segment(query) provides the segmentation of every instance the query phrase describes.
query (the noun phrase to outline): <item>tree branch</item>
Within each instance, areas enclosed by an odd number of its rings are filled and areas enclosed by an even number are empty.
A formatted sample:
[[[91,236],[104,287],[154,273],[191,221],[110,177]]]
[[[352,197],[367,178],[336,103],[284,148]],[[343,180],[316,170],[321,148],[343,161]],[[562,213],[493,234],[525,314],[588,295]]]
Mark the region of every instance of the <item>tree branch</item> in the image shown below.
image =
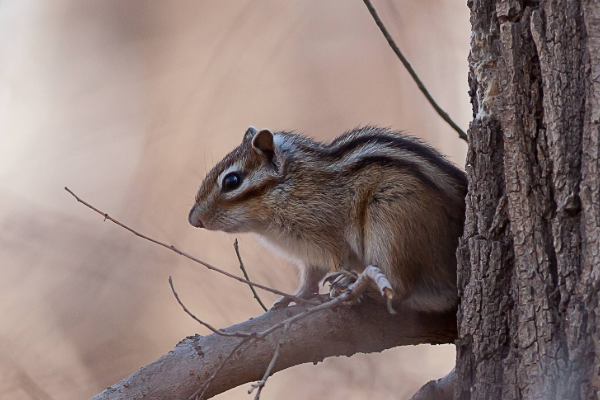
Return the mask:
[[[456,380],[455,368],[449,374],[444,377],[434,381],[435,380],[430,381],[422,387],[412,396],[410,400],[453,400],[454,396],[454,388]]]
[[[261,316],[228,328],[223,332],[264,332],[277,325],[281,327],[261,340],[248,341],[247,338],[217,334],[206,336],[195,335],[184,339],[169,353],[92,398],[97,400],[145,398],[186,400],[197,393],[210,379],[210,384],[203,395],[204,400],[245,383],[264,380],[275,351],[279,347],[278,356],[271,367],[273,373],[302,363],[322,361],[326,357],[345,355],[350,356],[358,352],[371,353],[402,345],[453,343],[456,337],[456,316],[454,311],[443,314],[422,314],[406,308],[398,308],[398,315],[390,315],[381,303],[366,298],[359,306],[324,309],[307,316],[293,324],[281,324],[286,320],[292,319],[306,310],[306,306],[296,306],[270,311]],[[231,354],[226,363],[222,361]],[[220,373],[215,374],[217,367]]]

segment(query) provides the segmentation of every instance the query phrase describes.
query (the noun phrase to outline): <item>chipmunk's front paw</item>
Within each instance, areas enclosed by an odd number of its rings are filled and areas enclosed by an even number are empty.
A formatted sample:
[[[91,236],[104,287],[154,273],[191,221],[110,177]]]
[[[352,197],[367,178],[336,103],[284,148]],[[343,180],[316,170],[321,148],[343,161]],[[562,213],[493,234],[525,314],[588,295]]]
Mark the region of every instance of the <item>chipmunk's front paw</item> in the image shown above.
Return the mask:
[[[327,283],[331,286],[329,291],[331,298],[337,297],[352,290],[351,286],[355,283],[359,276],[356,272],[352,271],[345,270],[341,270],[328,274],[323,281],[323,285]]]

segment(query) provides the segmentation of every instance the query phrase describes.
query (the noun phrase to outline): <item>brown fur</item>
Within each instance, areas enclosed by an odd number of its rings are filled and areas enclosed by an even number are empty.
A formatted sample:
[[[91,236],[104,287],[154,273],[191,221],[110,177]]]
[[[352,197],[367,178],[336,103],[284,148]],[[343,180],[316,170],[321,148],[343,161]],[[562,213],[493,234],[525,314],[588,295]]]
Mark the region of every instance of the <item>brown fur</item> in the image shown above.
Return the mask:
[[[297,294],[308,297],[315,293],[316,286],[326,273],[344,268],[360,272],[369,264],[378,265],[393,284],[397,297],[413,308],[425,311],[441,311],[456,305],[456,249],[463,227],[466,187],[465,175],[434,150],[412,138],[380,128],[368,127],[344,133],[327,146],[294,134],[277,132],[271,136],[270,132],[248,129],[242,143],[213,168],[202,183],[190,216],[190,222],[200,221],[208,229],[230,232],[254,232],[278,252],[302,267],[301,284]],[[241,188],[222,193],[219,180],[232,171],[238,171],[244,178]]]

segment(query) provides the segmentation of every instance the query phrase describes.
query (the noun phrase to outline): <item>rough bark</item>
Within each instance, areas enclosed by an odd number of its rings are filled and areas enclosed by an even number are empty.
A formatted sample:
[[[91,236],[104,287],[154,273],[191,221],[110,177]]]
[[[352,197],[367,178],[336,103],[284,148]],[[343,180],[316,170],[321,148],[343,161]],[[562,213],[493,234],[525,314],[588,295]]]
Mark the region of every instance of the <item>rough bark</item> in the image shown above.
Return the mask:
[[[395,316],[389,314],[383,304],[365,301],[358,307],[325,310],[311,315],[291,325],[287,333],[277,330],[265,340],[247,343],[225,364],[210,385],[204,398],[208,398],[242,384],[261,379],[273,355],[275,347],[282,339],[283,343],[273,373],[298,364],[322,361],[325,357],[375,352],[402,345],[453,343],[456,337],[456,318],[453,312],[441,315],[430,314],[426,315],[409,310],[399,309]],[[160,399],[181,400],[188,399],[198,388],[202,386],[221,362],[242,339],[213,334],[205,337],[197,335],[184,339],[169,353],[95,396],[93,400],[124,399]],[[303,311],[304,307],[294,306],[286,309],[272,310],[256,318],[226,329],[227,332],[259,332]]]
[[[469,130],[469,149],[466,168],[470,184],[465,229],[459,248],[458,280],[462,303],[458,313],[457,370],[455,399],[600,399],[600,311],[598,291],[600,287],[600,177],[599,169],[600,121],[600,1],[563,0],[533,1],[507,0],[470,0],[472,33],[469,76],[474,117]]]

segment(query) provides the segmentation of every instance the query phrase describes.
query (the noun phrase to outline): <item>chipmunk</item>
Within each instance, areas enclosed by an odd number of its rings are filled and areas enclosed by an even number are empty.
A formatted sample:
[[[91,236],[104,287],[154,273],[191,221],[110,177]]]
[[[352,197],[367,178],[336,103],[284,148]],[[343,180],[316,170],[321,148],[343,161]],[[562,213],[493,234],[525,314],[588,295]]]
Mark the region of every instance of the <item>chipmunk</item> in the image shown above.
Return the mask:
[[[190,224],[196,227],[233,233],[252,232],[271,248],[300,267],[300,285],[295,295],[308,300],[318,293],[318,284],[329,272],[349,270],[360,272],[369,265],[378,265],[393,286],[396,300],[404,302],[408,307],[425,312],[436,312],[451,309],[457,305],[456,270],[456,249],[463,230],[467,182],[465,174],[432,148],[415,139],[390,130],[370,126],[346,132],[326,145],[296,134],[248,128],[241,143],[209,172],[202,183],[188,217]],[[275,307],[285,307],[291,302],[284,298],[275,303]]]

